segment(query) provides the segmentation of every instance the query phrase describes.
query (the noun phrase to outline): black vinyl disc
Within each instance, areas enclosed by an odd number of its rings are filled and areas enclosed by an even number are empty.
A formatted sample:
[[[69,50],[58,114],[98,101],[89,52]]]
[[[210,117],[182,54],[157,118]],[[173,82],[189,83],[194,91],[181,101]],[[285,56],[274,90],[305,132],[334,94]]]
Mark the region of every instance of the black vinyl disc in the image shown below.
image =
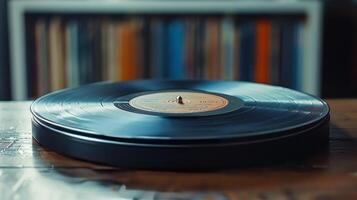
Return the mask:
[[[304,93],[281,87],[253,83],[233,81],[154,81],[144,80],[112,83],[104,82],[54,92],[39,98],[31,106],[33,130],[33,137],[43,146],[69,156],[94,162],[128,168],[155,169],[206,169],[229,168],[263,162],[305,154],[326,144],[328,137],[329,107],[323,100]]]

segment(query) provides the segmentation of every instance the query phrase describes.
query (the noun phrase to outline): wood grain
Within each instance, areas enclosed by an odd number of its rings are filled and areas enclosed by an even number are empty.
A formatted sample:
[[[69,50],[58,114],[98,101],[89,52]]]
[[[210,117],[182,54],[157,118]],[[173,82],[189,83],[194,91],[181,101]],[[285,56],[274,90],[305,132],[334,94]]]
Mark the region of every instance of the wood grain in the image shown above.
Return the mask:
[[[43,148],[33,141],[31,135],[29,106],[31,102],[0,102],[0,199],[124,199],[357,199],[357,100],[351,99],[328,100],[331,109],[330,142],[328,149],[315,155],[311,155],[304,160],[282,163],[277,166],[263,166],[225,171],[205,172],[171,172],[149,171],[133,171],[98,165],[69,158]]]

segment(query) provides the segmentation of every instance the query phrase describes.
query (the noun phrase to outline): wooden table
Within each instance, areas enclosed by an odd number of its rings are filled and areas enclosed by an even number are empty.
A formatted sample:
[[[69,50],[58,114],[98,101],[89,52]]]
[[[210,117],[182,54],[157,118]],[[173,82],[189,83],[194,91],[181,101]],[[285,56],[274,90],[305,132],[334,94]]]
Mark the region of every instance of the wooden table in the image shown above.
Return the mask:
[[[236,199],[357,199],[357,100],[345,99],[343,100],[328,100],[331,107],[331,128],[329,150],[307,158],[303,161],[284,163],[278,166],[269,166],[212,172],[170,172],[148,171],[132,171],[97,165],[65,157],[41,147],[31,138],[29,102],[0,102],[0,199],[81,199]]]

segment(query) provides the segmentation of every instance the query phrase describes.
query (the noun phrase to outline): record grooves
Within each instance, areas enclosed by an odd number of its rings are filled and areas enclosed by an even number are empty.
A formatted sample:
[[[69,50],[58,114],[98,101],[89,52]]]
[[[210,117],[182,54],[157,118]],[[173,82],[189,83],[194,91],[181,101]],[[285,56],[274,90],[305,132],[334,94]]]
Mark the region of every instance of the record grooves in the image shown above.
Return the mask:
[[[252,83],[232,81],[127,81],[115,83],[98,83],[48,94],[36,100],[31,106],[33,131],[33,137],[43,146],[69,156],[94,162],[128,168],[153,169],[183,169],[187,170],[228,168],[268,162],[304,155],[325,145],[328,139],[329,125],[329,109],[326,103],[320,99],[307,94],[280,87]]]

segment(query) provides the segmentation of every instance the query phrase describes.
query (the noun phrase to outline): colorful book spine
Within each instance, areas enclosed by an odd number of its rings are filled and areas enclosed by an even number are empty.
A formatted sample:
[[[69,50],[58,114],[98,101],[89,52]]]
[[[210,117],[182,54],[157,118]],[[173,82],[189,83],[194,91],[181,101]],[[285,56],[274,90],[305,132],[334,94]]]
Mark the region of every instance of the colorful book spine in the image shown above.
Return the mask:
[[[85,29],[87,33],[84,38],[85,42],[86,49],[85,50],[85,56],[87,60],[86,65],[84,66],[86,71],[85,76],[85,81],[86,83],[90,83],[95,81],[95,66],[93,54],[94,49],[95,37],[95,25],[93,20],[86,20],[85,23]]]
[[[255,81],[259,83],[269,83],[269,74],[270,44],[269,42],[271,25],[269,20],[261,20],[257,21],[256,26],[256,33],[255,38],[256,36],[255,49],[255,70],[254,68]]]
[[[118,22],[111,21],[108,23],[107,32],[107,39],[105,43],[106,43],[108,53],[105,55],[107,60],[107,65],[106,67],[107,71],[106,75],[107,79],[104,80],[114,81],[119,80],[120,80],[121,77],[120,70],[121,67],[117,57],[119,54],[120,56],[119,51],[120,37],[118,37],[118,32],[120,31],[119,27],[120,23]]]
[[[281,33],[281,26],[279,22],[275,21],[271,23],[270,45],[271,49],[270,58],[269,76],[270,84],[274,84],[275,85],[279,84],[279,76],[280,78],[279,71],[281,62],[280,61],[281,44],[281,40],[280,38],[282,34]]]
[[[166,56],[165,43],[167,43],[167,37],[164,20],[158,19],[153,19],[150,25],[150,31],[151,35],[150,39],[151,39],[150,43],[151,45],[150,49],[151,55],[149,59],[150,59],[150,73],[151,77],[159,79],[163,79],[165,78],[167,74],[166,69],[166,64],[165,60],[168,58]]]
[[[50,86],[52,91],[64,88],[66,86],[65,79],[65,66],[64,59],[65,61],[64,52],[64,42],[62,22],[61,18],[57,17],[56,17],[50,22],[49,27],[49,43],[50,47],[49,49],[50,55],[49,53],[50,63]]]
[[[92,73],[90,78],[90,82],[97,82],[101,80],[102,74],[102,69],[101,64],[102,66],[101,46],[102,48],[101,39],[102,38],[101,31],[101,22],[98,18],[91,23],[92,24],[91,28],[92,32],[92,37],[91,39],[92,45],[91,57],[90,57],[92,60]]]
[[[194,70],[195,76],[193,76],[197,79],[203,79],[205,74],[204,63],[205,58],[204,57],[204,38],[206,37],[205,28],[205,23],[203,19],[197,18],[199,19],[195,19],[195,24],[196,22],[197,28],[195,29],[194,38],[194,52],[195,56],[194,65]]]
[[[220,71],[221,76],[220,78],[227,80],[233,80],[234,78],[234,70],[233,72],[234,67],[235,39],[235,34],[234,21],[232,17],[226,17],[222,20],[221,25],[221,39],[222,43],[221,48],[221,66],[223,66],[221,72]]]
[[[168,49],[167,49],[169,61],[168,66],[168,72],[169,78],[174,79],[182,79],[185,77],[184,56],[184,46],[185,42],[184,33],[184,25],[183,21],[178,20],[174,20],[169,22],[168,27]]]
[[[184,51],[185,57],[184,63],[185,62],[184,66],[185,65],[186,78],[189,79],[194,79],[195,77],[195,56],[194,52],[195,38],[195,29],[196,25],[195,20],[189,20],[185,19],[185,45],[184,43],[185,49]]]
[[[71,87],[76,87],[80,85],[80,81],[79,73],[80,75],[79,68],[79,62],[78,57],[79,59],[78,52],[79,48],[78,47],[78,35],[79,37],[78,30],[78,25],[77,21],[71,21],[67,23],[66,34],[66,38],[67,62],[66,67],[67,65],[67,76],[68,86]]]
[[[135,21],[127,21],[129,22],[122,23],[119,32],[120,41],[118,61],[120,69],[121,80],[129,80],[136,79],[137,73],[137,69],[138,59],[136,53],[137,55],[137,40],[136,36],[137,32]]]
[[[219,54],[219,29],[218,20],[214,18],[211,18],[206,21],[205,42],[205,72],[205,79],[218,79],[219,77],[220,69]]]
[[[295,56],[294,54],[295,62],[295,67],[294,65],[295,70],[293,76],[295,76],[295,81],[293,89],[302,90],[303,88],[304,73],[303,70],[304,50],[305,34],[305,26],[303,22],[297,22],[295,30],[295,44],[296,42],[295,49]]]
[[[234,52],[233,53],[234,56],[233,61],[233,71],[232,69],[233,74],[232,76],[234,80],[239,80],[241,74],[240,73],[240,54],[241,56],[240,49],[241,43],[240,38],[241,32],[239,24],[235,24],[237,23],[235,21],[234,30],[233,47]]]
[[[38,80],[37,80],[39,95],[42,95],[49,91],[49,69],[48,48],[48,24],[47,20],[43,19],[41,19],[36,22],[35,29],[36,30],[35,35],[36,39],[35,40],[37,45],[36,50],[37,70],[37,74]]]
[[[293,73],[294,71],[293,67],[294,63],[293,61],[294,51],[295,46],[294,43],[294,24],[293,24],[289,21],[283,21],[281,27],[282,25],[282,29],[281,42],[282,42],[280,56],[281,60],[280,71],[279,84],[285,87],[293,87],[294,79],[295,77]]]
[[[87,25],[85,20],[79,20],[78,23],[78,53],[79,73],[79,83],[82,85],[88,83],[88,75],[90,64],[89,55],[88,51],[90,50],[90,47],[88,43],[88,30]]]
[[[150,41],[150,37],[149,32],[150,34],[149,20],[145,19],[140,19],[139,17],[138,22],[139,26],[138,27],[138,48],[137,46],[139,58],[138,59],[138,77],[141,79],[145,79],[150,78],[150,66],[148,57],[150,53],[149,49],[150,45],[149,39]]]
[[[239,62],[240,69],[239,80],[248,81],[253,81],[254,79],[253,75],[254,71],[254,64],[255,58],[254,60],[255,50],[255,24],[251,21],[246,21],[241,24],[240,29],[240,48],[239,52],[240,64]]]
[[[108,73],[108,63],[109,61],[108,56],[109,52],[108,41],[109,34],[108,33],[109,22],[107,18],[106,18],[102,20],[102,21],[100,29],[101,33],[101,39],[100,37],[101,43],[101,48],[99,52],[97,53],[100,53],[102,59],[101,60],[100,69],[101,67],[101,75],[100,80],[109,80]]]

